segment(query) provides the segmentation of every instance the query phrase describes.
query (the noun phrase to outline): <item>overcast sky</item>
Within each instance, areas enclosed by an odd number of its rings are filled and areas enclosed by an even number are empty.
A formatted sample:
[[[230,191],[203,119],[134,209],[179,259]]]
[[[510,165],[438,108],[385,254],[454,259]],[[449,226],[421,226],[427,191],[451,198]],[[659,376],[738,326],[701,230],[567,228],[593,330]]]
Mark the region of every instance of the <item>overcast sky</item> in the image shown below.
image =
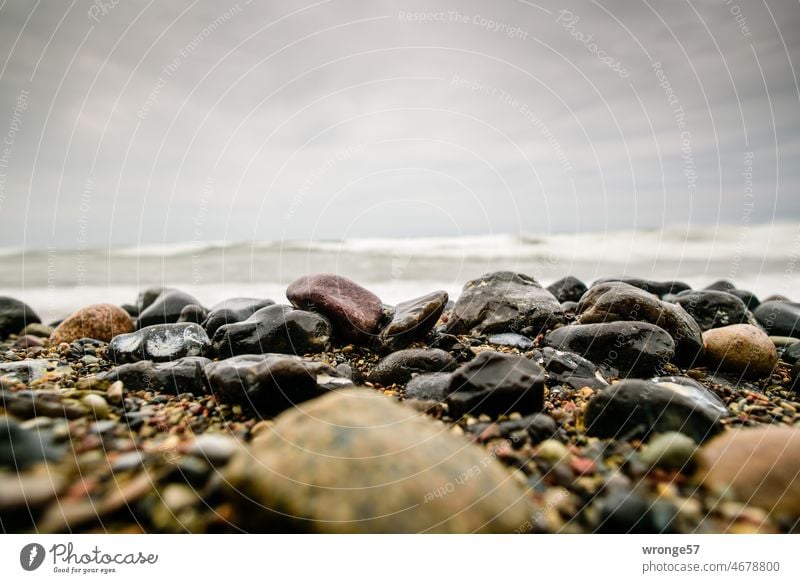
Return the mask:
[[[800,216],[800,95],[797,76],[800,59],[800,5],[797,1],[745,2],[741,0],[552,2],[376,1],[107,1],[3,0],[0,11],[0,246],[69,247],[189,241],[428,236],[491,233],[541,233],[798,220]]]

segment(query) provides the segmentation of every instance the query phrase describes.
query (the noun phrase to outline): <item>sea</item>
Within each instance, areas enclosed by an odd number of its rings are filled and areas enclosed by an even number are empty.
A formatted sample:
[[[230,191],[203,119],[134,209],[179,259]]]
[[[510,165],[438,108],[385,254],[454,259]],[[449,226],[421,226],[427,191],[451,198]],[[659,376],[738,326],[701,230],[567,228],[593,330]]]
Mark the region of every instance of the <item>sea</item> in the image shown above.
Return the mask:
[[[46,323],[62,318],[81,306],[96,302],[135,303],[139,291],[154,286],[176,287],[192,294],[206,307],[230,297],[268,297],[284,303],[286,286],[301,275],[318,272],[336,273],[349,277],[373,291],[388,305],[443,288],[456,300],[465,282],[488,272],[507,269],[531,275],[545,286],[564,276],[573,275],[588,283],[603,277],[627,275],[657,280],[680,280],[699,288],[724,278],[762,298],[778,293],[797,301],[800,295],[800,223],[774,223],[770,224],[546,234],[498,234],[452,237],[347,239],[338,241],[196,242],[99,248],[0,249],[0,295],[15,297],[28,303]]]

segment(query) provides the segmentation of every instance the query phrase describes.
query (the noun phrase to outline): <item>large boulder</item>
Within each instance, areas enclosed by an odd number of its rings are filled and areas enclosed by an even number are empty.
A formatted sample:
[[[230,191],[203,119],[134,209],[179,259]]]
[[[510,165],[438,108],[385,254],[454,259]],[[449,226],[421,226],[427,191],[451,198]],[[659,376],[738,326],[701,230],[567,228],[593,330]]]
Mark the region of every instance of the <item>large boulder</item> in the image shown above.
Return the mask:
[[[661,298],[667,295],[673,295],[692,288],[687,284],[680,281],[656,281],[633,277],[621,276],[603,278],[595,281],[592,287],[602,284],[616,282],[625,283],[653,294]]]
[[[451,334],[473,334],[478,335],[497,332],[520,332],[532,336],[564,322],[564,314],[561,306],[553,295],[532,278],[526,275],[512,272],[494,272],[470,281],[465,284],[461,295],[450,313],[446,331]]]
[[[224,475],[241,522],[247,530],[281,532],[352,533],[507,533],[529,529],[535,521],[536,510],[523,489],[498,462],[487,456],[485,451],[419,414],[373,391],[353,389],[335,392],[284,413],[233,458]]]

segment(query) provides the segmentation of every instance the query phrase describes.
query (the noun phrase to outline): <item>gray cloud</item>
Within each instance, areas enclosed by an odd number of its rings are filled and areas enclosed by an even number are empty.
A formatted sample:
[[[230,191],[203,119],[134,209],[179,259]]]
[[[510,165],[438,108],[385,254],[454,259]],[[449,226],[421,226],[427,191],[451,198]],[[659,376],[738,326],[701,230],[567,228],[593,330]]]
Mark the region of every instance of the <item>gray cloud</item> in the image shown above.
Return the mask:
[[[0,188],[0,245],[34,247],[173,242],[191,240],[259,240],[522,232],[531,233],[799,219],[800,101],[797,80],[800,39],[800,6],[795,2],[746,3],[733,0],[670,3],[610,1],[588,2],[308,2],[111,2],[37,3],[9,0],[0,8],[0,138],[6,141]],[[751,160],[753,198],[747,197],[746,160]]]

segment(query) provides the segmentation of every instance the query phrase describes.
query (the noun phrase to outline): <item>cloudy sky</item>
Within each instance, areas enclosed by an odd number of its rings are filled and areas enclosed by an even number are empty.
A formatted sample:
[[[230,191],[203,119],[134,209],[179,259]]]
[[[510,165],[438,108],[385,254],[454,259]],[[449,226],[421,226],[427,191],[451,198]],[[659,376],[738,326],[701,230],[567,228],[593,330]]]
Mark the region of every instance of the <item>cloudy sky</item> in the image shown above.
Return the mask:
[[[0,16],[0,246],[73,247],[192,241],[428,236],[491,233],[554,233],[685,225],[740,224],[800,219],[800,90],[800,4],[796,2],[601,0],[595,2],[461,1],[248,1],[2,0]]]

